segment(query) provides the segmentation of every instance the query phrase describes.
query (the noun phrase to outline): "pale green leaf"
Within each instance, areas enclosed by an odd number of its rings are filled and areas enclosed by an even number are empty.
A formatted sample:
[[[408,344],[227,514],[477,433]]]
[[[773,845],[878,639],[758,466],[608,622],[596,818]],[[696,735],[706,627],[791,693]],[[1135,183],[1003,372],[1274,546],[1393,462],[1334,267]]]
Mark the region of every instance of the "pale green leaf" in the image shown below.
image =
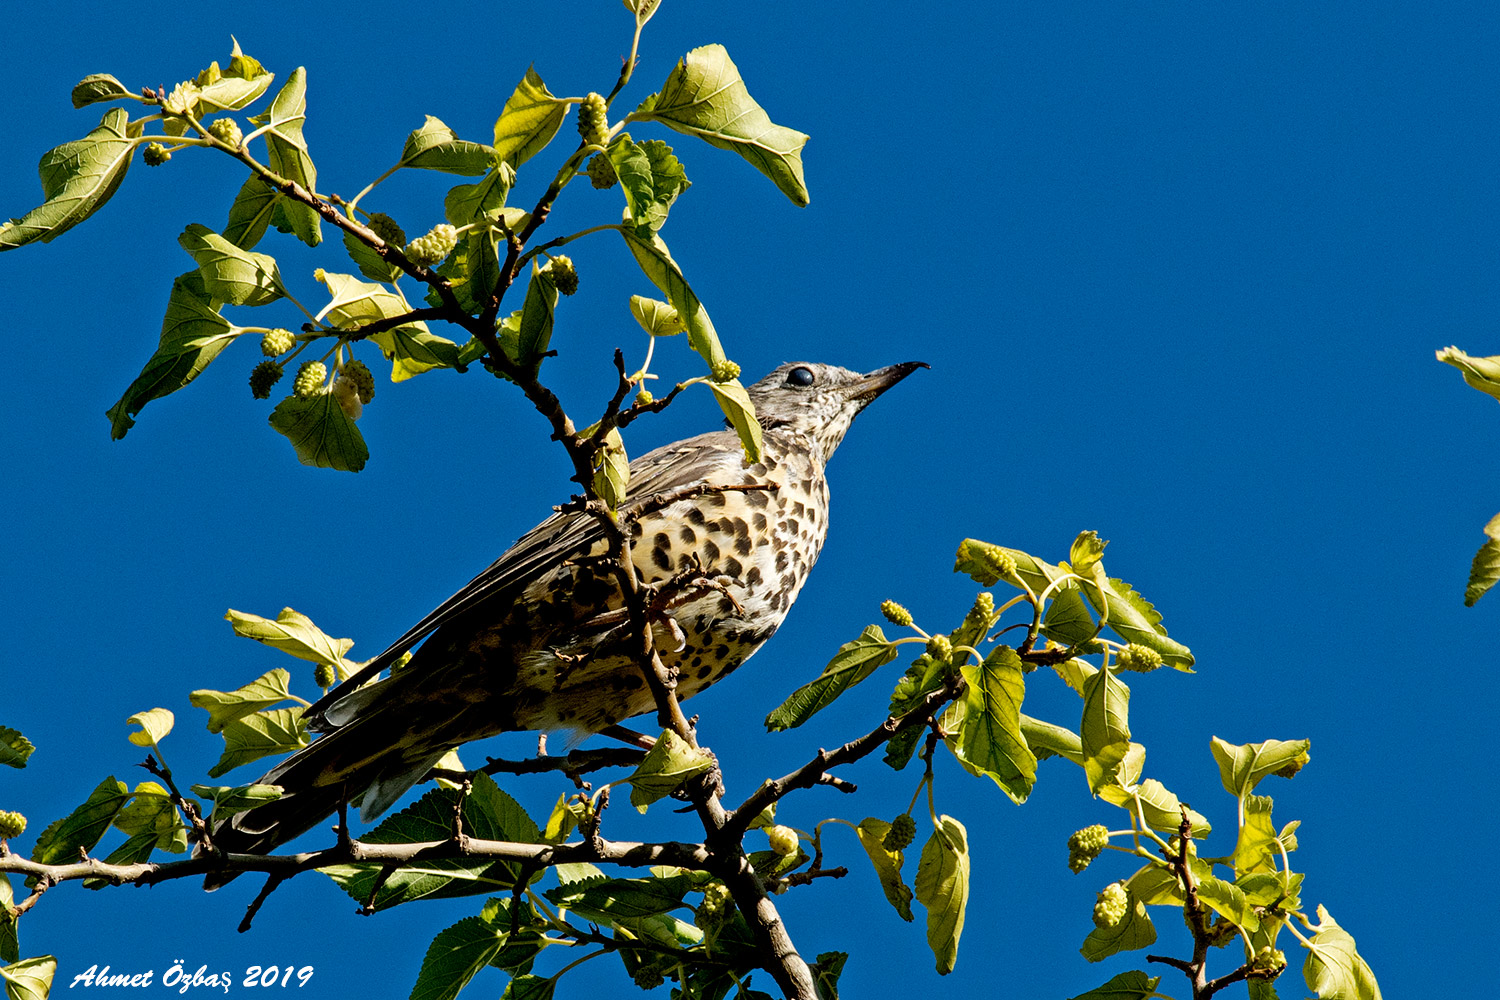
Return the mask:
[[[1500,356],[1490,357],[1472,357],[1455,346],[1450,346],[1436,352],[1437,360],[1455,367],[1461,372],[1465,382],[1474,388],[1500,400]]]
[[[256,60],[243,54],[237,41],[232,39],[233,48],[227,69],[220,71],[216,62],[198,78],[199,91],[198,102],[200,116],[220,110],[227,111],[240,110],[255,102],[265,93],[275,77]]]
[[[1153,862],[1144,866],[1131,876],[1125,883],[1131,897],[1147,905],[1171,905],[1180,907],[1185,903],[1180,881],[1175,873],[1163,863]]]
[[[658,140],[650,140],[637,144],[627,135],[621,135],[608,148],[607,155],[619,179],[627,204],[627,224],[653,233],[662,227],[676,198],[691,185],[680,163],[667,144]]]
[[[121,439],[135,423],[134,417],[146,403],[174,392],[192,382],[239,333],[210,303],[198,272],[189,272],[174,281],[162,327],[158,347],[140,374],[106,415],[111,419],[111,438]]]
[[[1200,901],[1231,922],[1250,932],[1259,929],[1260,921],[1245,893],[1239,886],[1213,876],[1198,878],[1197,890]]]
[[[715,147],[736,152],[763,173],[796,205],[807,206],[809,198],[804,179],[801,151],[809,136],[792,129],[776,125],[750,95],[737,68],[722,45],[713,44],[691,50],[678,64],[657,94],[651,96],[626,119],[657,121],[681,133],[697,136]]]
[[[392,363],[392,382],[400,382],[431,370],[457,367],[459,363],[458,346],[450,340],[429,332],[425,325],[413,323],[371,335],[368,340],[380,348],[384,357]]]
[[[310,740],[301,707],[257,712],[226,723],[221,731],[225,741],[225,749],[219,760],[208,773],[208,777],[218,777],[235,768],[270,755],[293,752],[309,744]]]
[[[399,266],[386,260],[372,247],[351,232],[342,231],[342,240],[347,253],[362,275],[376,282],[394,282],[403,272]]]
[[[1179,799],[1156,779],[1146,779],[1132,789],[1126,789],[1117,784],[1105,785],[1098,790],[1099,797],[1134,814],[1136,810],[1135,796],[1139,796],[1141,808],[1147,824],[1153,829],[1173,833],[1177,833],[1182,821],[1182,805]],[[1206,818],[1196,811],[1189,809],[1188,814],[1195,839],[1207,836],[1212,830]]]
[[[429,115],[422,127],[412,132],[404,144],[399,166],[405,168],[427,169],[467,176],[478,176],[488,172],[495,151],[489,146],[459,139],[456,133],[439,119]]]
[[[1310,952],[1305,961],[1303,971],[1308,988],[1314,991],[1320,1000],[1381,1000],[1382,994],[1371,968],[1358,953],[1354,939],[1335,922],[1323,906],[1318,906],[1319,928],[1308,946]]]
[[[768,715],[765,721],[768,730],[776,731],[794,728],[801,725],[849,688],[862,681],[881,666],[895,659],[898,649],[887,639],[878,625],[869,625],[856,640],[842,645],[818,678],[797,689],[777,708]]]
[[[1077,658],[1073,658],[1062,662],[1052,664],[1052,668],[1065,683],[1082,697],[1084,693],[1084,682],[1096,673],[1098,668],[1083,660]]]
[[[1471,607],[1500,580],[1500,513],[1486,524],[1484,530],[1487,540],[1476,553],[1473,559],[1464,598],[1465,605]]]
[[[214,804],[212,812],[215,819],[219,819],[255,808],[261,805],[280,799],[283,794],[283,786],[272,784],[251,783],[237,786],[212,786],[195,784],[190,787],[196,795],[211,800]]]
[[[1128,900],[1126,914],[1117,925],[1110,927],[1095,927],[1085,940],[1080,950],[1082,955],[1090,962],[1096,962],[1116,954],[1149,946],[1156,941],[1156,932],[1143,903],[1132,895],[1127,887]]]
[[[1097,793],[1114,778],[1115,771],[1128,750],[1130,739],[1128,716],[1129,688],[1110,671],[1101,670],[1084,680],[1084,706],[1080,731],[1083,752],[1091,790]]]
[[[713,756],[702,749],[692,747],[672,730],[664,730],[654,745],[627,780],[631,785],[631,804],[644,814],[650,804],[674,792],[688,780],[712,769],[716,765]]]
[[[43,956],[13,963],[0,968],[0,979],[4,982],[7,1000],[47,1000],[57,967],[57,960],[51,956]]]
[[[284,196],[256,174],[251,174],[245,181],[230,208],[228,218],[222,236],[234,245],[247,250],[254,247],[260,241],[272,219],[279,202]]]
[[[629,460],[618,428],[611,428],[606,434],[600,448],[594,453],[592,486],[595,493],[611,510],[618,510],[627,497],[630,477]]]
[[[347,667],[344,657],[355,642],[348,638],[334,639],[317,627],[310,618],[290,608],[283,608],[275,620],[252,614],[229,609],[224,617],[230,623],[236,635],[250,638],[300,659],[340,668]],[[251,696],[257,698],[279,695],[278,699],[288,697],[285,691],[285,671],[279,671],[284,677],[276,678],[276,670],[237,692],[249,692],[253,686],[266,682],[266,692],[263,696],[258,689]],[[193,704],[200,705],[195,692]]]
[[[1211,751],[1219,767],[1222,784],[1230,794],[1240,797],[1251,793],[1262,779],[1273,774],[1290,778],[1309,761],[1310,740],[1281,741],[1273,740],[1243,745],[1234,745],[1212,736]]]
[[[112,820],[115,827],[133,838],[149,835],[153,846],[176,853],[183,853],[187,847],[186,830],[181,817],[166,788],[154,781],[141,781],[136,787],[129,801]]]
[[[981,664],[968,664],[961,668],[967,687],[964,700],[965,708],[954,751],[957,757],[990,777],[1013,802],[1022,803],[1028,796],[1036,779],[1036,760],[1020,730],[1020,707],[1026,690],[1020,657],[1009,646],[996,646]]]
[[[83,803],[66,816],[49,825],[38,837],[30,860],[43,864],[71,863],[78,860],[80,850],[92,851],[131,796],[127,785],[110,776],[100,783]],[[26,879],[29,886],[35,883],[35,876]]]
[[[1243,816],[1233,857],[1235,868],[1241,875],[1255,873],[1276,871],[1284,847],[1289,852],[1295,849],[1295,838],[1289,843],[1279,835],[1272,821],[1273,800],[1269,796],[1247,795],[1242,802]],[[1295,830],[1294,826],[1284,832],[1289,836]]]
[[[20,957],[17,929],[18,919],[14,911],[14,889],[7,875],[0,874],[0,962],[11,963],[18,961]]]
[[[450,189],[444,200],[444,216],[450,224],[460,227],[479,221],[497,222],[505,218],[503,211],[506,199],[515,179],[514,169],[502,162],[476,183],[458,185]],[[505,220],[507,226],[514,231],[524,227],[530,216],[518,209],[512,211],[512,218]]]
[[[290,672],[277,667],[246,685],[231,692],[203,689],[192,691],[189,696],[190,704],[208,711],[207,730],[212,733],[221,732],[226,725],[234,720],[275,705],[291,698],[289,690]],[[254,620],[257,616],[245,615],[245,620]],[[353,640],[341,640],[352,644]]]
[[[207,294],[211,300],[239,306],[258,306],[267,304],[283,297],[285,292],[276,261],[270,256],[241,249],[234,243],[200,224],[189,224],[177,241],[195,260]]]
[[[287,437],[292,444],[301,464],[344,471],[358,472],[363,468],[369,457],[368,449],[356,425],[330,391],[322,391],[307,399],[289,396],[274,409],[269,419],[272,428]]]
[[[856,828],[858,838],[872,864],[885,896],[903,920],[910,922],[915,919],[910,905],[913,895],[912,889],[905,884],[901,871],[904,864],[904,851],[891,851],[884,846],[884,840],[891,826],[890,822],[870,817],[861,821]]]
[[[550,271],[542,270],[534,259],[530,279],[522,310],[520,323],[511,360],[535,373],[539,369],[543,356],[549,348],[559,294]]]
[[[140,725],[142,730],[128,734],[129,742],[142,747],[155,747],[172,729],[175,721],[173,713],[167,709],[158,707],[130,716],[127,722],[131,725]]]
[[[497,233],[488,230],[481,232],[470,232],[460,238],[453,251],[439,266],[436,273],[447,280],[460,307],[472,313],[480,311],[491,296],[500,279],[501,259]],[[434,306],[442,306],[442,298],[431,288],[426,295],[427,302]]]
[[[689,346],[703,358],[710,369],[727,359],[707,312],[686,281],[666,246],[656,234],[641,234],[628,229],[621,229],[622,235],[642,271],[667,297],[669,302],[678,313],[688,334]]]
[[[1084,764],[1082,745],[1080,737],[1064,727],[1033,718],[1023,713],[1019,717],[1019,727],[1028,746],[1038,759],[1045,759],[1052,756],[1060,756],[1080,766]]]
[[[93,103],[106,102],[124,98],[134,99],[140,96],[131,92],[117,79],[109,74],[92,74],[82,79],[72,90],[71,98],[73,107],[77,109]]]
[[[20,731],[0,725],[0,764],[20,769],[25,767],[27,761],[36,748]]]
[[[1152,605],[1123,580],[1111,577],[1103,589],[1104,602],[1107,606],[1107,625],[1128,643],[1139,643],[1158,652],[1167,664],[1180,671],[1191,673],[1194,659],[1187,647],[1169,638],[1165,628],[1160,625],[1161,616]],[[1096,608],[1103,611],[1098,593],[1094,588],[1084,588],[1085,595]]]
[[[282,178],[294,182],[310,194],[316,194],[316,170],[308,151],[303,132],[306,116],[306,68],[298,67],[290,76],[271,104],[266,114],[254,120],[271,126],[265,134],[270,169]],[[292,232],[307,245],[314,246],[321,242],[320,216],[313,208],[291,199],[282,199],[276,207]]]
[[[756,416],[753,405],[744,386],[736,379],[721,383],[710,380],[708,384],[732,428],[736,431],[745,453],[746,461],[752,463],[760,461],[762,452],[763,430]]]
[[[1147,1000],[1158,995],[1156,989],[1160,981],[1160,977],[1151,977],[1137,969],[1116,975],[1100,986],[1070,1000]]]
[[[64,144],[44,154],[38,167],[45,202],[23,216],[0,225],[0,251],[10,250],[38,240],[48,242],[85,220],[111,198],[127,173],[136,144],[127,134],[128,116],[124,110],[116,108],[106,112],[99,126],[82,139]]]
[[[937,817],[934,832],[922,850],[915,882],[915,897],[927,909],[927,940],[936,960],[936,969],[940,975],[949,974],[955,966],[969,892],[969,861],[966,829],[957,819],[944,815]]]
[[[529,68],[506,103],[495,125],[493,146],[496,157],[517,168],[548,144],[560,127],[570,104],[552,95],[533,68]]]
[[[669,303],[637,295],[632,295],[629,301],[631,313],[644,330],[653,337],[675,335],[683,332],[685,328],[678,313]]]

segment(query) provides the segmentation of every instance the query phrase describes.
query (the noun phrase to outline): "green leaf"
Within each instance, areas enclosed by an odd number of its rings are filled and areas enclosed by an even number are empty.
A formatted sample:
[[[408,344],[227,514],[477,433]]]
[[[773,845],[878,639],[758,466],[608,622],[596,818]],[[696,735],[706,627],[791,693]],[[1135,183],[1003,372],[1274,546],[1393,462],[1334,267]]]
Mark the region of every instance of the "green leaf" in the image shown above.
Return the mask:
[[[915,882],[915,897],[927,910],[927,939],[936,959],[936,969],[940,975],[949,974],[955,966],[969,892],[969,861],[966,829],[957,819],[944,815],[936,818],[934,831],[922,850]]]
[[[1216,737],[1211,738],[1211,751],[1219,767],[1222,784],[1231,795],[1242,797],[1251,793],[1262,779],[1273,774],[1290,778],[1309,761],[1310,740],[1283,741],[1272,740],[1246,745],[1233,745]]]
[[[66,143],[44,154],[38,167],[45,202],[23,216],[0,225],[0,251],[10,250],[35,241],[49,242],[88,218],[113,196],[128,170],[136,143],[127,135],[128,117],[123,109],[115,108],[106,112],[99,126],[82,139]]]
[[[255,102],[265,93],[275,77],[256,60],[243,54],[237,41],[232,39],[233,48],[227,69],[220,71],[216,61],[196,80],[200,89],[198,100],[200,117],[218,110],[240,110]]]
[[[1116,770],[1128,749],[1130,738],[1128,716],[1129,688],[1110,671],[1102,669],[1084,681],[1084,706],[1080,732],[1085,763],[1091,790],[1098,794],[1101,788],[1113,781]]]
[[[393,282],[403,273],[400,267],[393,263],[388,262],[370,246],[351,232],[342,231],[342,240],[347,253],[362,275],[376,282]]]
[[[684,905],[684,896],[697,887],[695,878],[688,873],[674,876],[630,879],[612,878],[571,882],[548,890],[545,894],[548,900],[592,922],[605,923],[666,913]]]
[[[207,729],[211,733],[220,733],[228,723],[291,698],[289,690],[290,672],[277,667],[246,685],[231,692],[203,689],[191,692],[189,698],[190,704],[208,711]],[[258,617],[245,615],[246,621]]]
[[[533,374],[539,369],[543,356],[548,350],[553,330],[555,311],[559,294],[550,272],[542,270],[533,259],[532,271],[522,310],[520,323],[511,360],[530,369]]]
[[[505,927],[472,915],[439,932],[431,942],[422,962],[417,981],[410,995],[410,1000],[452,1000],[477,972],[489,965],[505,947],[509,935]]]
[[[1090,614],[1081,590],[1077,583],[1067,582],[1054,590],[1044,615],[1041,631],[1045,637],[1063,645],[1081,647],[1084,651],[1097,652],[1099,644],[1094,641],[1101,627]]]
[[[1288,845],[1280,838],[1271,818],[1273,800],[1268,796],[1246,795],[1242,801],[1243,820],[1241,824],[1233,857],[1236,870],[1241,874],[1275,871],[1284,845],[1288,851],[1295,850],[1295,839]]]
[[[1153,829],[1173,833],[1177,832],[1182,821],[1181,801],[1156,779],[1147,779],[1134,788],[1126,789],[1117,784],[1107,785],[1098,790],[1099,797],[1134,814],[1136,808],[1134,796],[1139,795],[1147,824]],[[1195,838],[1201,838],[1208,835],[1212,829],[1205,817],[1190,808],[1188,814]]]
[[[1175,873],[1162,862],[1153,862],[1144,866],[1131,876],[1125,883],[1131,897],[1146,905],[1170,905],[1180,907],[1185,904],[1181,885]]]
[[[885,752],[882,759],[891,768],[898,771],[904,769],[910,761],[923,736],[922,727],[911,726],[897,732],[887,743]]]
[[[210,303],[198,272],[189,272],[174,280],[157,349],[138,376],[125,391],[121,398],[106,414],[111,420],[113,439],[122,439],[135,422],[134,417],[146,403],[181,389],[196,378],[239,333]]]
[[[897,654],[897,647],[887,640],[878,625],[869,625],[856,640],[842,645],[818,678],[797,689],[764,720],[768,730],[777,731],[798,727],[848,689],[863,680],[881,666],[894,660]]]
[[[318,321],[326,321],[339,329],[352,329],[375,321],[402,316],[412,311],[404,298],[398,293],[381,284],[361,281],[350,275],[320,269],[314,272],[314,277],[325,284],[330,294],[330,301],[316,315]],[[411,325],[426,330],[425,324],[414,320]]]
[[[533,68],[529,68],[506,103],[495,125],[493,149],[496,157],[517,168],[548,144],[560,127],[568,111],[569,103],[552,95]]]
[[[130,716],[127,724],[141,726],[141,731],[129,733],[128,738],[131,743],[143,747],[155,747],[172,729],[175,721],[173,713],[165,708],[155,708]]]
[[[245,181],[230,208],[227,222],[222,233],[223,238],[243,249],[253,248],[263,236],[283,195],[268,184],[259,175],[251,174]]]
[[[319,869],[355,900],[380,910],[418,899],[451,898],[486,893],[512,891],[527,869],[519,862],[482,859],[415,860],[383,879],[380,863],[342,865]],[[542,843],[541,831],[523,809],[487,775],[478,774],[463,807],[464,830],[473,838],[518,843]],[[454,808],[462,792],[437,787],[360,838],[363,842],[388,844],[447,840],[452,835]],[[382,883],[371,901],[378,880]],[[533,880],[542,873],[531,872]]]
[[[692,747],[672,730],[664,730],[646,756],[627,780],[632,785],[631,804],[644,814],[649,804],[671,794],[689,779],[712,769],[716,765],[713,756],[704,750]]]
[[[0,874],[0,962],[12,963],[18,961],[20,956],[17,930],[18,918],[14,912],[14,896],[13,887],[6,875]]]
[[[1147,1000],[1157,995],[1156,988],[1160,981],[1160,977],[1150,977],[1145,973],[1137,970],[1133,970],[1116,975],[1099,987],[1070,999],[1073,1000]]]
[[[736,432],[744,449],[747,463],[759,462],[762,452],[763,432],[746,389],[737,378],[723,383],[710,380],[708,384],[727,419]]]
[[[1246,899],[1250,905],[1264,907],[1278,905],[1283,911],[1300,908],[1300,891],[1304,876],[1298,873],[1275,871],[1244,874],[1235,883],[1244,893]]]
[[[495,167],[477,183],[457,185],[450,190],[444,200],[445,217],[450,224],[460,227],[479,221],[497,222],[506,216],[503,210],[506,199],[515,179],[514,170],[507,164],[502,163]],[[506,225],[514,231],[524,227],[525,223],[522,219],[529,221],[529,213],[512,209],[516,222],[506,218]]]
[[[440,336],[430,333],[424,325],[414,323],[373,334],[368,339],[380,348],[384,357],[392,363],[392,382],[401,382],[430,370],[458,367],[460,351],[455,343]]]
[[[70,863],[78,860],[80,850],[92,851],[131,796],[126,785],[111,776],[103,780],[83,803],[65,817],[49,825],[38,837],[30,860],[44,864]],[[27,886],[33,885],[36,880],[34,876],[27,879]]]
[[[166,788],[154,781],[141,781],[136,787],[129,801],[114,818],[113,826],[133,838],[149,835],[153,846],[175,853],[184,853],[187,848],[186,830],[181,817]]]
[[[239,766],[268,756],[296,751],[310,743],[302,707],[257,712],[226,723],[222,730],[226,747],[218,762],[208,773],[208,777],[218,777]]]
[[[199,224],[189,224],[177,241],[195,260],[207,294],[211,300],[237,306],[261,306],[284,297],[286,293],[274,258],[242,249],[226,238]]]
[[[628,457],[618,428],[611,428],[606,434],[601,447],[594,453],[592,486],[594,491],[611,510],[618,510],[627,498],[630,474]]]
[[[1103,592],[1107,608],[1107,625],[1127,642],[1139,643],[1158,652],[1167,664],[1180,671],[1191,673],[1194,659],[1187,647],[1169,638],[1165,629],[1160,625],[1161,617],[1154,607],[1122,580],[1111,578]],[[1093,588],[1084,588],[1084,593],[1097,609],[1102,610],[1100,599]]]
[[[1484,530],[1487,540],[1476,553],[1473,559],[1464,598],[1465,606],[1472,606],[1500,580],[1500,513],[1486,524]]]
[[[24,768],[35,747],[20,731],[0,725],[0,764],[10,766],[19,769]]]
[[[969,664],[961,668],[967,686],[964,715],[954,752],[959,759],[985,773],[1017,804],[1024,802],[1035,782],[1037,762],[1020,730],[1020,706],[1026,690],[1021,660],[1012,648],[1001,645],[994,648],[981,664]]]
[[[1206,905],[1234,924],[1252,932],[1259,928],[1260,921],[1242,889],[1234,884],[1213,876],[1199,877],[1197,889],[1200,900]]]
[[[683,332],[685,328],[678,313],[669,303],[637,295],[631,295],[629,302],[632,315],[645,331],[653,337],[675,335]]]
[[[608,148],[607,155],[619,179],[627,204],[627,225],[652,232],[659,230],[665,223],[671,206],[682,192],[691,186],[680,163],[667,143],[652,139],[637,145],[628,135],[621,135]]]
[[[282,786],[272,784],[250,783],[237,786],[212,786],[195,784],[190,787],[196,795],[213,801],[213,817],[218,819],[249,810],[281,798],[283,794]]]
[[[426,169],[467,176],[475,176],[486,174],[496,151],[486,145],[460,140],[455,132],[440,120],[429,115],[422,127],[412,132],[405,142],[398,167]]]
[[[43,956],[13,963],[0,968],[0,979],[4,981],[7,1000],[47,1000],[57,966],[57,960],[51,956]]]
[[[553,1000],[557,979],[545,978],[529,974],[513,977],[502,994],[501,1000]]]
[[[363,468],[369,457],[368,449],[356,425],[330,391],[323,391],[306,400],[290,395],[274,409],[269,419],[271,427],[290,440],[301,464],[344,471],[358,472]]]
[[[954,571],[968,574],[973,580],[987,587],[996,585],[1002,578],[999,572],[999,556],[1008,554],[1014,563],[1016,576],[1030,588],[1032,593],[1039,596],[1054,581],[1066,575],[1063,570],[1021,551],[970,538],[961,542],[956,553]]]
[[[230,609],[224,615],[236,635],[250,638],[302,660],[325,664],[347,671],[348,664],[343,659],[354,643],[350,638],[334,639],[317,627],[310,618],[290,608],[283,608],[275,620]],[[282,679],[274,676],[279,671],[273,671],[235,693],[246,692],[265,681],[270,682],[265,696],[255,692],[256,697],[279,695],[276,700],[287,697],[284,670]]]
[[[727,359],[707,312],[689,286],[665,245],[657,234],[641,234],[628,229],[621,229],[622,235],[635,259],[645,275],[666,295],[671,305],[678,312],[688,334],[689,346],[701,356],[710,368]]]
[[[678,64],[657,94],[650,96],[627,120],[658,121],[677,131],[703,139],[711,145],[737,153],[768,177],[795,205],[806,206],[809,202],[800,153],[809,136],[773,123],[765,111],[752,99],[734,63],[722,45],[713,44],[691,50]]]
[[[1322,1000],[1381,1000],[1381,992],[1372,970],[1358,953],[1354,939],[1336,923],[1321,904],[1318,908],[1319,929],[1308,946],[1310,952],[1304,964],[1303,971],[1307,986]]]
[[[1462,374],[1465,382],[1479,391],[1496,398],[1500,400],[1500,356],[1492,357],[1472,357],[1455,346],[1450,346],[1436,352],[1437,360],[1457,368]]]
[[[437,269],[436,273],[447,280],[460,307],[470,312],[479,312],[491,296],[500,278],[501,259],[498,250],[497,233],[488,230],[467,233],[460,238],[454,249]],[[427,302],[434,306],[442,306],[442,298],[431,288],[426,295]]]
[[[1084,684],[1086,680],[1097,672],[1098,668],[1087,662],[1076,657],[1059,663],[1052,664],[1052,668],[1064,682],[1083,698],[1084,692]]]
[[[890,828],[891,823],[868,816],[857,825],[856,831],[860,843],[869,857],[885,896],[903,920],[911,923],[914,919],[910,904],[914,894],[902,879],[901,870],[904,864],[904,852],[888,850],[884,845],[884,839]]]
[[[1097,962],[1116,954],[1149,946],[1156,941],[1156,931],[1143,903],[1130,894],[1125,916],[1113,927],[1095,927],[1087,937],[1080,950],[1085,959],[1091,962]]]
[[[131,836],[112,851],[104,860],[105,865],[131,865],[147,861],[157,846],[158,837],[154,831]],[[111,884],[108,878],[85,878],[82,882],[84,888],[92,890],[100,890]],[[186,840],[184,832],[183,842],[185,846]]]
[[[1022,713],[1019,717],[1019,728],[1029,748],[1039,760],[1054,756],[1059,756],[1083,767],[1084,762],[1081,738],[1066,728],[1034,718]]]
[[[82,79],[72,90],[71,98],[73,107],[79,109],[90,104],[112,101],[124,98],[135,99],[140,95],[131,92],[117,79],[109,74],[92,74]]]
[[[316,194],[316,170],[308,151],[303,132],[306,116],[306,72],[304,67],[297,67],[273,100],[267,113],[252,120],[271,126],[265,134],[270,169],[282,178],[297,184],[310,194]],[[313,208],[288,198],[280,201],[277,207],[291,231],[308,246],[317,246],[321,241],[320,216]]]
[[[817,955],[817,961],[810,966],[814,979],[814,984],[819,1000],[838,1000],[837,984],[849,956],[842,952],[828,952]]]

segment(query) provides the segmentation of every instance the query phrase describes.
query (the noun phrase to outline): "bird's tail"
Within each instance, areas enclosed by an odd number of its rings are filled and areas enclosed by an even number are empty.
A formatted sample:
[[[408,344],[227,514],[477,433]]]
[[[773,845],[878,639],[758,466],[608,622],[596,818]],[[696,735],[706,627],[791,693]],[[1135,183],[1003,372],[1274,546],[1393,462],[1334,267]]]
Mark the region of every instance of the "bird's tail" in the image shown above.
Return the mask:
[[[429,726],[413,725],[411,719],[392,719],[377,707],[324,735],[268,771],[257,783],[281,786],[282,797],[214,823],[210,833],[214,847],[226,853],[266,853],[312,828],[346,802],[358,806],[362,819],[368,821],[379,815],[419,781],[447,751],[480,734],[461,735],[452,729],[453,718]],[[235,879],[237,872],[220,872],[205,876],[205,889],[211,891]]]

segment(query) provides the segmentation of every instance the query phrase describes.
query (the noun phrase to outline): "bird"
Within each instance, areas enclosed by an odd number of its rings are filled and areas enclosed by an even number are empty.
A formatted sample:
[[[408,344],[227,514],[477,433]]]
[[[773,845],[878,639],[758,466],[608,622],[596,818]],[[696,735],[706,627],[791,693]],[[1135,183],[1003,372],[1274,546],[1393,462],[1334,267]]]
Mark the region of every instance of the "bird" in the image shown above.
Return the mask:
[[[561,510],[531,530],[479,575],[305,712],[311,730],[322,735],[267,772],[257,783],[282,787],[282,797],[216,822],[210,840],[221,852],[263,854],[301,834],[348,802],[369,822],[392,805],[454,747],[502,732],[534,730],[589,735],[656,708],[636,655],[618,581],[599,558],[609,546],[599,518],[575,508]],[[743,664],[776,632],[806,581],[828,533],[829,492],[824,467],[862,409],[925,363],[906,362],[863,373],[825,364],[792,361],[746,388],[764,437],[759,461],[749,461],[734,429],[715,430],[657,448],[629,463],[628,495],[620,509],[639,579],[649,586],[692,578],[669,604],[670,621],[653,626],[661,661],[676,672],[679,700],[697,694]],[[230,881],[235,872],[209,874],[209,889]],[[380,676],[410,650],[409,663]]]

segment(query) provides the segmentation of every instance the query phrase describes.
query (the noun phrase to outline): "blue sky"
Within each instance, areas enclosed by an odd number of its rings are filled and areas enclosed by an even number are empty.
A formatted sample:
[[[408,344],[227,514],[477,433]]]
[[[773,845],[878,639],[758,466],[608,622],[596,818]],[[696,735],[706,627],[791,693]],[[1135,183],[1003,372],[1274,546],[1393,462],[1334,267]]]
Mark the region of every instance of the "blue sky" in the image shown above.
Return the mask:
[[[859,5],[767,5],[669,1],[647,31],[627,106],[654,90],[688,48],[720,41],[774,120],[812,134],[804,156],[812,205],[798,210],[740,159],[668,134],[693,181],[663,233],[747,376],[799,358],[867,369],[914,358],[931,364],[864,414],[832,464],[833,529],[817,570],[784,628],[751,665],[691,704],[737,795],[874,724],[889,686],[877,679],[828,710],[824,730],[765,736],[760,719],[896,597],[933,624],[961,617],[975,587],[949,571],[955,544],[972,535],[1058,560],[1083,528],[1112,540],[1106,565],[1150,598],[1198,659],[1197,675],[1154,674],[1133,684],[1132,727],[1153,773],[1226,830],[1234,824],[1207,743],[1312,738],[1312,763],[1293,783],[1273,785],[1278,822],[1300,817],[1305,901],[1323,903],[1354,936],[1389,995],[1463,995],[1488,989],[1489,925],[1474,918],[1474,837],[1496,819],[1484,765],[1495,727],[1493,645],[1500,597],[1462,607],[1467,564],[1500,500],[1493,464],[1500,412],[1431,355],[1446,344],[1498,355],[1496,13],[1481,3]],[[179,715],[166,751],[179,774],[203,773],[218,754],[187,691],[238,686],[285,659],[229,633],[224,608],[271,614],[289,604],[372,656],[568,495],[566,462],[524,400],[478,370],[383,384],[361,423],[373,459],[358,476],[301,468],[244,387],[255,350],[231,347],[195,386],[146,408],[127,440],[111,443],[104,415],[153,349],[172,276],[190,266],[175,237],[191,221],[218,227],[241,178],[230,163],[182,153],[158,171],[136,164],[116,200],[78,230],[0,258],[12,376],[0,402],[9,529],[0,538],[9,622],[2,718],[39,745],[27,770],[0,772],[0,808],[25,811],[37,833],[110,773],[139,780],[124,718],[159,704]],[[165,4],[120,24],[101,20],[98,5],[62,1],[9,12],[11,99],[0,106],[0,212],[17,216],[39,199],[33,166],[43,151],[92,129],[99,109],[70,109],[70,86],[94,71],[169,89],[239,43],[279,75],[308,67],[310,144],[323,190],[351,195],[393,161],[428,113],[480,142],[529,63],[558,95],[608,89],[630,40],[619,3],[381,5],[266,1],[244,10]],[[940,776],[939,805],[969,826],[975,889],[957,970],[940,984],[921,934],[890,911],[849,837],[850,878],[783,896],[783,910],[803,951],[849,950],[846,996],[872,995],[893,981],[1066,998],[1138,964],[1128,957],[1090,968],[1078,955],[1096,890],[1129,867],[1067,872],[1065,839],[1074,828],[1117,819],[1064,763],[1050,762],[1024,808],[951,768]],[[366,919],[327,881],[305,876],[274,894],[247,936],[233,931],[255,886],[52,891],[22,923],[22,951],[58,955],[60,987],[94,963],[125,969],[315,965],[309,996],[405,995],[432,934],[476,909],[466,900],[413,906]],[[561,310],[551,380],[583,413],[597,409],[613,347],[645,348],[623,304],[648,288],[614,241],[575,243],[584,289]],[[858,800],[818,790],[787,803],[793,823],[899,812],[915,784],[873,760],[851,770]],[[630,430],[634,454],[717,423],[706,392]],[[316,299],[312,268],[345,269],[335,242],[314,253],[274,233],[264,244],[301,298]],[[381,188],[387,212],[435,222],[449,178],[426,173]],[[574,186],[548,226],[558,233],[617,218],[619,194]],[[1077,699],[1036,674],[1027,710],[1073,722]],[[565,979],[562,996],[624,987],[611,963]],[[562,153],[549,150],[522,179],[511,203],[531,204]],[[613,810],[606,833],[625,838],[673,829]],[[529,778],[505,786],[543,814],[557,787]],[[663,343],[664,372],[696,372],[682,344]],[[504,977],[488,972],[464,996],[499,995]],[[1168,918],[1159,951],[1186,951]]]

